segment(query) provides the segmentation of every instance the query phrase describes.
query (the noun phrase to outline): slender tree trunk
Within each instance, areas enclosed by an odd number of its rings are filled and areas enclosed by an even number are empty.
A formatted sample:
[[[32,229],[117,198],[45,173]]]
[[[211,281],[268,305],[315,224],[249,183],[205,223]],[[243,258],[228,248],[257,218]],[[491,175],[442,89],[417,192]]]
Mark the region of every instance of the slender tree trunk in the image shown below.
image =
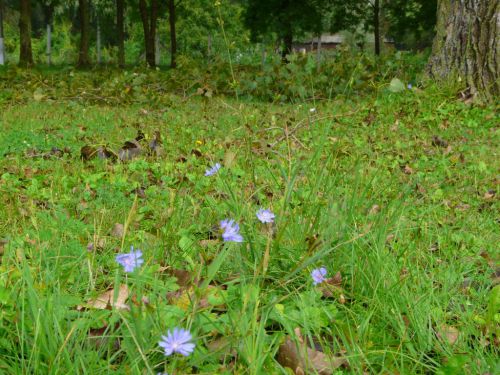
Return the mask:
[[[282,59],[284,62],[288,62],[287,58],[288,57],[286,56],[291,54],[293,49],[293,37],[292,28],[291,24],[289,25],[288,25],[286,33],[283,38],[284,48],[282,52]]]
[[[100,64],[102,63],[101,38],[101,34],[100,21],[98,11],[96,11],[96,44],[97,60],[97,64],[101,65]]]
[[[48,22],[46,26],[47,32],[46,53],[47,61],[47,65],[51,66],[51,36],[51,24],[49,23]]]
[[[375,49],[375,53],[378,57],[380,54],[380,5],[379,0],[375,0],[373,6],[373,17],[374,37]]]
[[[125,67],[125,51],[124,42],[125,38],[124,31],[124,11],[125,5],[124,0],[116,0],[117,15],[116,22],[118,42],[118,64],[120,68]]]
[[[212,55],[212,37],[210,33],[208,33],[207,38],[207,60],[209,63]]]
[[[4,65],[5,63],[5,52],[4,39],[3,20],[3,2],[4,1],[0,0],[0,65]]]
[[[321,64],[321,45],[322,47],[321,33],[318,37],[317,49],[316,53],[316,57],[317,71],[319,72]]]
[[[500,88],[500,0],[438,0],[438,6],[436,34],[428,67],[428,72],[431,77],[437,80],[458,79],[466,85],[472,95],[477,96],[486,101],[492,101],[499,98]]]
[[[139,7],[144,33],[145,40],[146,58],[147,64],[151,67],[155,67],[155,48],[156,26],[158,15],[158,0],[151,0],[149,10],[146,0],[139,0]]]
[[[89,4],[89,0],[78,0],[79,6],[79,18],[81,31],[80,32],[80,41],[78,65],[80,67],[88,67],[90,64],[89,52],[90,36],[90,27]]]
[[[52,25],[53,17],[54,5],[51,1],[50,3],[42,5],[43,9],[46,26],[46,51],[47,65],[51,65],[52,61],[51,57],[52,47]]]
[[[20,52],[19,65],[25,67],[33,65],[33,60],[31,42],[31,0],[20,0],[20,17],[19,21],[20,35]]]
[[[159,66],[160,65],[161,57],[161,50],[160,39],[158,33],[157,33],[155,37],[155,66]]]
[[[171,68],[176,68],[177,41],[176,34],[176,9],[175,0],[169,0],[168,4],[169,12],[170,37],[171,57]]]

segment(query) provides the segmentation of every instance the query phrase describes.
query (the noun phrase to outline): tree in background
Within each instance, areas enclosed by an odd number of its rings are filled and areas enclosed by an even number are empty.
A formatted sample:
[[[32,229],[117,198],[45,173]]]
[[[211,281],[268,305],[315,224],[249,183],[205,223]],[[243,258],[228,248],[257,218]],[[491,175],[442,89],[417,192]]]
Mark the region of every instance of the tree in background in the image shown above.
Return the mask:
[[[116,27],[117,35],[118,57],[118,64],[121,68],[125,67],[125,31],[124,27],[125,11],[125,0],[116,0]]]
[[[31,0],[20,0],[20,16],[19,20],[20,42],[20,46],[19,65],[24,67],[28,67],[33,65],[33,59],[31,41]]]
[[[0,65],[4,65],[5,63],[5,52],[4,35],[3,16],[3,0],[0,0]]]
[[[466,0],[460,1],[438,0],[437,32],[435,37],[431,56],[428,67],[428,71],[432,77],[438,80],[457,78],[466,84],[472,95],[479,95],[484,99],[493,101],[500,93],[500,35],[498,30],[500,17],[500,0]]]
[[[170,64],[171,68],[176,68],[177,43],[176,30],[176,8],[180,0],[176,4],[175,0],[168,0],[169,25],[170,33],[170,42],[171,62]]]
[[[249,0],[246,11],[245,22],[251,31],[252,39],[255,41],[261,40],[267,34],[275,33],[283,44],[282,57],[285,61],[287,55],[292,52],[293,41],[296,36],[306,32],[314,32],[316,35],[322,33],[323,17],[325,11],[329,6],[330,1],[312,0],[295,1],[291,0]]]
[[[90,66],[89,48],[90,44],[90,17],[89,0],[78,0],[78,11],[80,27],[80,40],[78,60],[77,66],[83,68]]]
[[[155,50],[155,41],[157,29],[157,20],[159,16],[159,9],[158,0],[139,0],[139,10],[144,32],[144,38],[146,54],[146,61],[149,67],[156,67]]]
[[[407,47],[414,49],[419,49],[431,46],[436,22],[437,0],[386,0],[384,9],[385,17],[388,23],[388,28],[387,32],[393,39]]]

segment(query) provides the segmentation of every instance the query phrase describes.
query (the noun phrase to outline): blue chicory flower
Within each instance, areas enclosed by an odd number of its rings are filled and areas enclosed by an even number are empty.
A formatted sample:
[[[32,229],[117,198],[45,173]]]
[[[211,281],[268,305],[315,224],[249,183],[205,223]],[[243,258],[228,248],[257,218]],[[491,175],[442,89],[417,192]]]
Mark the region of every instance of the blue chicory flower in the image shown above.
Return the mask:
[[[161,338],[163,339],[159,342],[159,346],[163,348],[165,356],[169,356],[174,353],[178,353],[184,356],[187,356],[194,351],[195,344],[191,343],[192,338],[191,333],[187,330],[180,328],[174,328],[172,332],[169,329],[166,336],[162,335]]]
[[[326,277],[327,272],[326,268],[322,267],[321,268],[315,269],[311,272],[311,275],[313,280],[313,284],[316,285],[321,283],[325,281],[326,280],[325,275]]]
[[[224,232],[222,233],[222,237],[225,242],[243,242],[243,238],[239,233],[239,229],[240,231],[239,225],[233,220],[224,220],[220,222],[220,227]]]
[[[130,253],[120,254],[116,255],[116,262],[124,267],[124,271],[128,273],[133,272],[135,268],[139,267],[145,262],[142,258],[142,251],[138,249],[139,250],[135,250],[132,245]]]
[[[410,91],[411,90],[413,86],[412,85],[411,83],[408,83],[407,87]]]
[[[274,222],[275,215],[270,210],[266,209],[259,209],[257,213],[256,214],[257,218],[263,223],[270,223]]]
[[[214,166],[208,169],[206,169],[205,174],[205,176],[211,176],[217,173],[221,167],[221,165],[220,163],[216,163]]]

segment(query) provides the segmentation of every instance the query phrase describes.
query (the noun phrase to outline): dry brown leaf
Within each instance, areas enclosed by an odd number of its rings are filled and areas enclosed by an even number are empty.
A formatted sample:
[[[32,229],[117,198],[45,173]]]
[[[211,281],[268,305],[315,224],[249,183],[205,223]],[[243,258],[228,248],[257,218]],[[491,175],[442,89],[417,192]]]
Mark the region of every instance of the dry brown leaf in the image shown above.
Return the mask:
[[[342,290],[341,286],[342,282],[342,278],[341,273],[339,270],[334,276],[326,280],[323,283],[319,284],[320,289],[324,297],[330,298],[335,296],[336,295],[341,295]]]
[[[403,173],[407,174],[408,175],[413,174],[414,172],[414,171],[409,165],[405,165],[402,169]]]
[[[368,215],[374,215],[379,213],[380,211],[380,206],[378,204],[374,204],[369,211]]]
[[[485,200],[489,200],[494,198],[496,194],[496,191],[492,189],[490,190],[489,190],[485,193],[483,197]]]
[[[124,225],[120,223],[115,223],[115,224],[111,232],[111,235],[118,238],[122,238],[124,234]]]
[[[129,306],[124,303],[128,300],[129,292],[127,285],[120,285],[116,301],[113,301],[115,292],[113,288],[105,292],[98,297],[87,302],[85,306],[79,305],[76,310],[82,310],[87,307],[97,309],[112,309],[112,308],[129,310]]]
[[[438,136],[433,136],[432,141],[432,145],[439,147],[446,148],[448,147],[448,143],[447,141],[443,139]]]
[[[447,343],[450,345],[454,345],[457,341],[460,335],[459,331],[456,327],[450,326],[444,324],[439,327],[437,334],[438,338]]]
[[[333,374],[334,370],[340,367],[348,364],[347,360],[343,356],[335,357],[330,357],[320,351],[311,348],[306,345],[302,337],[298,327],[295,331],[298,343],[295,343],[288,335],[285,341],[280,347],[277,354],[277,360],[283,367],[287,367],[293,370],[296,375],[302,374],[315,373],[322,375],[328,375]]]

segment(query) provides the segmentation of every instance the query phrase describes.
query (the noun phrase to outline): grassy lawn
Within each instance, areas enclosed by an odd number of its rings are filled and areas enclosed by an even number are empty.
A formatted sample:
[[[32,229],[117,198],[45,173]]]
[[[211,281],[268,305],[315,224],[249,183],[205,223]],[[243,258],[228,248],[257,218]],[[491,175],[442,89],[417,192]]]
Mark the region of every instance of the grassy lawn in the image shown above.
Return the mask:
[[[168,106],[105,106],[64,99],[0,103],[0,374],[158,374],[277,374],[296,373],[347,374],[473,374],[498,373],[500,288],[498,284],[499,204],[499,153],[498,118],[492,108],[471,106],[440,94],[412,89],[396,95],[382,90],[374,96],[297,104],[272,104],[220,98],[170,97]],[[141,154],[128,161],[79,157],[82,146],[104,146],[117,155],[124,142],[135,138],[139,130],[145,134]],[[176,326],[191,330],[196,350],[189,356],[165,356],[157,342]],[[129,274],[115,261],[116,254],[129,252],[130,246],[143,251],[144,264]],[[222,242],[219,221],[232,218],[241,226],[242,243]],[[260,208],[270,208],[276,216],[274,224],[261,224],[255,214]],[[315,286],[310,272],[324,266],[328,280]],[[163,144],[151,155],[145,151],[158,130]],[[218,162],[223,167],[212,176],[205,176],[205,170]]]

